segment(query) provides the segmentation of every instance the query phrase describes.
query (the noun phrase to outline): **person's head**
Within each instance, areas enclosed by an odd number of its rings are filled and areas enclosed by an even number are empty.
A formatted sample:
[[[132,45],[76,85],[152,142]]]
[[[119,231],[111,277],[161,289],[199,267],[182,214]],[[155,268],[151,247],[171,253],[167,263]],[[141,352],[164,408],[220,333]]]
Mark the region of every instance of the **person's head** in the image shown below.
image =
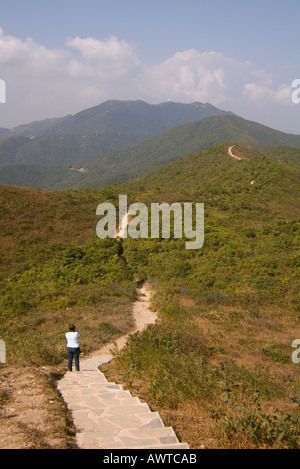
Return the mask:
[[[75,332],[76,328],[77,327],[73,324],[70,324],[69,327],[69,331],[71,332]]]

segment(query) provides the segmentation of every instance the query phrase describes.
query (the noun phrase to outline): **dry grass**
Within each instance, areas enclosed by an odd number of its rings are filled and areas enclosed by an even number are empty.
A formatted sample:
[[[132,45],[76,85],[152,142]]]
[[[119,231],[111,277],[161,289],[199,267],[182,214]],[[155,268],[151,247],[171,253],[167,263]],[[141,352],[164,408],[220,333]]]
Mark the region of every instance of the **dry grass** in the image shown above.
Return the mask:
[[[250,368],[260,365],[264,365],[268,367],[271,372],[277,373],[281,376],[297,373],[298,368],[292,363],[291,357],[293,350],[291,347],[292,341],[296,338],[300,337],[300,326],[295,330],[295,320],[283,314],[279,311],[263,311],[252,313],[244,309],[240,309],[227,307],[222,307],[222,309],[209,311],[204,314],[197,315],[195,319],[196,324],[200,326],[209,344],[215,351],[217,359],[224,357],[233,357],[237,364]],[[263,350],[272,345],[280,350],[282,359],[280,362],[280,355],[272,357],[266,355]]]
[[[16,318],[10,320],[6,325],[7,358],[11,364],[42,366],[46,364],[51,365],[58,365],[66,357],[66,345],[65,334],[70,323],[74,323],[77,327],[81,334],[80,344],[83,356],[101,348],[107,341],[126,334],[133,328],[132,303],[127,297],[110,297],[94,306],[75,306],[66,310],[54,311],[41,310],[37,314],[25,315],[22,319]],[[101,328],[103,323],[109,326],[105,329]]]
[[[193,314],[195,325],[202,330],[210,354],[209,363],[214,366],[227,362],[246,370],[245,381],[252,372],[252,379],[262,379],[261,383],[262,389],[261,415],[275,416],[280,409],[287,413],[293,414],[299,412],[300,390],[297,385],[300,381],[300,366],[292,363],[291,357],[293,350],[291,346],[292,340],[300,336],[300,327],[297,331],[293,326],[296,322],[278,310],[253,312],[243,309],[235,309],[231,307],[224,307],[209,311],[200,311],[192,300],[182,296],[177,302]],[[120,383],[143,401],[148,403],[152,410],[159,412],[165,424],[173,427],[179,439],[188,443],[191,449],[203,448],[210,449],[222,448],[239,449],[268,448],[264,442],[257,444],[250,436],[248,430],[234,434],[226,431],[224,417],[227,415],[231,423],[245,411],[245,423],[249,423],[249,413],[258,411],[255,402],[249,402],[249,394],[247,390],[247,382],[239,383],[232,377],[232,389],[229,393],[229,400],[226,404],[223,399],[226,392],[221,389],[216,400],[212,401],[208,398],[186,399],[177,400],[168,396],[167,405],[160,405],[152,395],[146,375],[131,375],[128,379],[128,370],[122,368],[122,361],[115,360],[102,368],[109,380]],[[219,387],[219,381],[214,386]]]

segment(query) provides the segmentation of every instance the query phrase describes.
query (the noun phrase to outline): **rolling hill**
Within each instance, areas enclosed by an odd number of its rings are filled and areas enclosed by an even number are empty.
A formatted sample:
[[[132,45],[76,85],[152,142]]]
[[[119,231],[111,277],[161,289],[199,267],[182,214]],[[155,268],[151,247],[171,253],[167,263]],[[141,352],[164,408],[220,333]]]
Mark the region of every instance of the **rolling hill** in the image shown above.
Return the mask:
[[[229,218],[231,226],[240,224],[240,216],[248,226],[263,224],[269,221],[300,218],[300,171],[291,165],[266,155],[263,150],[258,150],[252,147],[243,145],[235,145],[233,152],[243,158],[239,161],[229,156],[228,151],[228,144],[220,144],[192,154],[164,166],[137,179],[113,186],[116,192],[134,194],[138,198],[142,197],[147,201],[152,198],[162,198],[169,202],[177,200],[182,201],[195,201],[207,203],[208,207],[216,207],[223,212],[222,219]],[[242,212],[251,213],[251,218],[245,220]],[[235,213],[235,221],[231,218]]]
[[[181,436],[195,448],[299,448],[299,371],[299,365],[291,361],[292,341],[300,334],[299,323],[300,298],[299,293],[300,171],[284,162],[263,155],[252,148],[237,145],[233,150],[245,159],[237,160],[228,156],[228,144],[208,148],[174,162],[139,179],[115,187],[116,193],[129,193],[131,201],[140,201],[149,205],[153,202],[205,202],[205,238],[203,248],[188,253],[181,239],[160,239],[124,240],[123,247],[127,262],[134,268],[138,278],[150,280],[155,287],[154,306],[159,312],[159,324],[132,339],[124,351],[118,354],[114,363],[104,368],[110,378],[126,384],[133,393],[144,398],[180,431]]]
[[[208,147],[226,142],[233,142],[251,146],[260,149],[279,146],[300,147],[300,136],[286,134],[269,128],[260,124],[243,119],[237,116],[215,116],[197,122],[193,122],[179,127],[173,128],[156,137],[121,151],[105,155],[99,155],[91,158],[74,166],[78,169],[83,166],[87,172],[76,175],[75,187],[99,187],[113,183],[132,179],[180,158]],[[298,161],[296,155],[292,161]],[[291,154],[295,154],[291,148]]]

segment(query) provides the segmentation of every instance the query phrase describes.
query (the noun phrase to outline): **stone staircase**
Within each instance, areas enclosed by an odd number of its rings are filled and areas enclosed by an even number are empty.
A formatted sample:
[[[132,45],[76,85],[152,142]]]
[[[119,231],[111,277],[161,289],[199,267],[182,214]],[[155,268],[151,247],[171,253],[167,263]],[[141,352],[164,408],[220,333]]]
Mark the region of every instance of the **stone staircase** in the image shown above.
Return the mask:
[[[151,411],[146,403],[142,403],[137,397],[132,397],[129,391],[122,389],[121,385],[108,382],[104,375],[97,369],[91,370],[85,369],[79,372],[68,372],[58,385],[59,390],[72,413],[77,432],[76,436],[78,447],[82,449],[179,449],[189,449],[188,444],[179,443],[177,436],[172,428],[165,427],[158,413]]]
[[[157,412],[152,412],[146,403],[142,403],[137,397],[133,397],[128,390],[123,390],[121,385],[108,382],[104,374],[98,370],[100,366],[110,361],[113,357],[112,348],[122,349],[129,336],[119,338],[114,344],[109,344],[100,350],[97,355],[81,361],[79,372],[67,372],[59,382],[57,387],[73,416],[74,423],[77,429],[76,439],[79,448],[84,449],[190,449],[186,443],[180,443],[173,429],[165,426]],[[149,291],[145,288],[141,288],[139,294],[139,298],[133,307],[133,311],[136,324],[136,331],[140,331],[149,324],[155,322],[157,316],[149,310]]]

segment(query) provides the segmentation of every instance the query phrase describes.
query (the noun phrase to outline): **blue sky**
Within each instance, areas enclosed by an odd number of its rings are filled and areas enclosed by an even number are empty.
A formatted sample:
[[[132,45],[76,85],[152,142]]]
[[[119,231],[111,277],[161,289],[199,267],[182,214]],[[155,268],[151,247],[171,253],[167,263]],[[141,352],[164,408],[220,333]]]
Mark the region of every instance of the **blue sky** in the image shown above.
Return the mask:
[[[61,116],[87,108],[109,99],[142,99],[153,104],[170,99],[183,102],[203,101],[234,112],[246,118],[286,131],[300,134],[300,106],[291,102],[291,82],[300,77],[299,33],[300,19],[300,0],[254,0],[250,2],[233,0],[155,0],[149,1],[139,0],[80,0],[25,1],[11,0],[0,7],[0,78],[5,80],[7,91],[6,104],[0,104],[0,127],[9,127],[41,118]]]

